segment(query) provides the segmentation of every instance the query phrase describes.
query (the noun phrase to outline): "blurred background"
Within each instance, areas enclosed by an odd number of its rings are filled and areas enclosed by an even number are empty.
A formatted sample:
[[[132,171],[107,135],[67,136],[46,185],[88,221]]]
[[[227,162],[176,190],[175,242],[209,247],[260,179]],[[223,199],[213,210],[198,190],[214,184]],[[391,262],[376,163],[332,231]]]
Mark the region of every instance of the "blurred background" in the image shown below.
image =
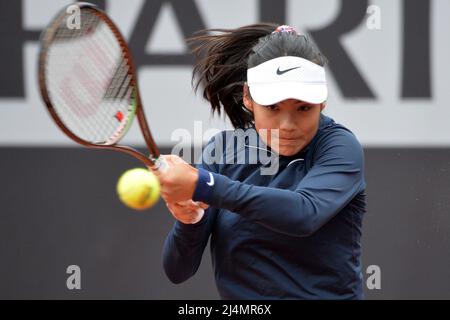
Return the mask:
[[[157,142],[167,154],[188,135],[198,146],[210,137],[212,129],[219,130],[232,127],[223,117],[211,115],[209,107],[191,88],[192,57],[184,39],[202,28],[235,27],[260,21],[288,24],[311,36],[330,62],[327,75],[330,84],[328,104],[325,113],[352,130],[363,144],[365,150],[368,210],[364,220],[363,241],[364,278],[370,283],[374,268],[380,271],[380,287],[365,287],[366,299],[450,299],[450,91],[448,87],[450,80],[450,1],[443,0],[149,0],[106,0],[93,2],[104,8],[120,28],[130,46],[136,61],[143,104]],[[51,120],[40,98],[37,83],[37,62],[39,33],[57,12],[70,2],[57,0],[0,0],[0,259],[0,299],[218,299],[208,247],[197,275],[184,283],[173,286],[166,277],[161,265],[162,244],[174,221],[162,201],[150,210],[140,213],[127,208],[117,199],[115,188],[117,180],[125,169],[141,166],[139,162],[122,154],[82,149],[63,135]],[[66,285],[69,265],[78,265],[81,271],[81,290],[69,290]],[[138,127],[134,126],[124,142],[143,147]]]

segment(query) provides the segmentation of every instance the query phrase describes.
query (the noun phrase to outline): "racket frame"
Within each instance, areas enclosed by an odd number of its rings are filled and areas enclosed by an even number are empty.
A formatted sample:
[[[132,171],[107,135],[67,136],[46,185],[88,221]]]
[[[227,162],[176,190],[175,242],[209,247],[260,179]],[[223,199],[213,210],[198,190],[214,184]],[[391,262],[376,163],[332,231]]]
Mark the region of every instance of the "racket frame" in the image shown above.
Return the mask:
[[[45,76],[45,69],[47,52],[56,33],[57,28],[66,17],[67,6],[59,12],[49,25],[43,32],[41,36],[41,46],[38,65],[39,85],[42,98],[51,116],[60,129],[71,139],[77,143],[91,149],[109,150],[118,151],[133,156],[142,162],[148,167],[154,169],[159,169],[166,166],[162,158],[160,158],[160,152],[152,136],[142,105],[137,80],[137,71],[129,48],[123,36],[117,27],[107,14],[100,9],[95,5],[89,3],[81,2],[77,4],[80,9],[89,9],[104,22],[106,23],[119,43],[125,58],[128,62],[131,76],[131,85],[135,90],[135,115],[137,119],[148,150],[150,154],[148,157],[131,147],[117,144],[95,144],[80,138],[67,128],[58,115],[52,103],[48,93]],[[117,142],[125,135],[127,130],[131,126],[134,116],[133,114],[120,136]]]

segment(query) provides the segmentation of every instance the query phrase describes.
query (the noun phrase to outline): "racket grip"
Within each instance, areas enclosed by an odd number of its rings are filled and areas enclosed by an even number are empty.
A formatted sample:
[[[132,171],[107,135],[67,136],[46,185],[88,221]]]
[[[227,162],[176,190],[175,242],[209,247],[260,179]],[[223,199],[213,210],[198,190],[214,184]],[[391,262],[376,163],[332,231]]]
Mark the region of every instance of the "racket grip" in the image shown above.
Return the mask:
[[[168,164],[163,157],[160,157],[154,161],[154,168],[159,171],[162,172],[164,172],[168,170],[169,169],[169,165]]]

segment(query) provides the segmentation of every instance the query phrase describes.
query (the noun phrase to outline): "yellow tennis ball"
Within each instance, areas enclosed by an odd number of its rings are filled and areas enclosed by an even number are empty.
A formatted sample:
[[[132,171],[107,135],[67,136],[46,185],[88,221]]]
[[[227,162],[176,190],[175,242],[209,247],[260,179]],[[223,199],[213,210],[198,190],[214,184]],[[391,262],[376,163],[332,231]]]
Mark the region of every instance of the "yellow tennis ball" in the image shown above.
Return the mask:
[[[120,177],[117,184],[117,192],[120,199],[125,205],[133,209],[140,210],[146,209],[154,205],[158,201],[160,194],[160,186],[158,178],[149,170],[142,168],[133,168],[135,169],[130,169],[124,172]]]

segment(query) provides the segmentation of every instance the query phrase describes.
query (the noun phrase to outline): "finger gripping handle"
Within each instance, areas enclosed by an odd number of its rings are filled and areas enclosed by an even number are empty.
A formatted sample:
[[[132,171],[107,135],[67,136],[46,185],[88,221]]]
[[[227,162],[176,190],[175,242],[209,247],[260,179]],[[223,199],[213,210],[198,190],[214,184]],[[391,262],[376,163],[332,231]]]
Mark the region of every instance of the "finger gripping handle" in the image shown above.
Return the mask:
[[[154,166],[155,169],[161,172],[165,172],[169,169],[169,165],[165,159],[162,156],[155,160],[154,161],[155,165]],[[195,223],[199,221],[200,221],[203,216],[204,212],[204,208],[203,210],[198,203],[199,202],[195,202],[197,215],[196,219],[191,223]],[[192,200],[188,200],[184,201],[181,201],[180,204],[185,206],[191,204]]]

